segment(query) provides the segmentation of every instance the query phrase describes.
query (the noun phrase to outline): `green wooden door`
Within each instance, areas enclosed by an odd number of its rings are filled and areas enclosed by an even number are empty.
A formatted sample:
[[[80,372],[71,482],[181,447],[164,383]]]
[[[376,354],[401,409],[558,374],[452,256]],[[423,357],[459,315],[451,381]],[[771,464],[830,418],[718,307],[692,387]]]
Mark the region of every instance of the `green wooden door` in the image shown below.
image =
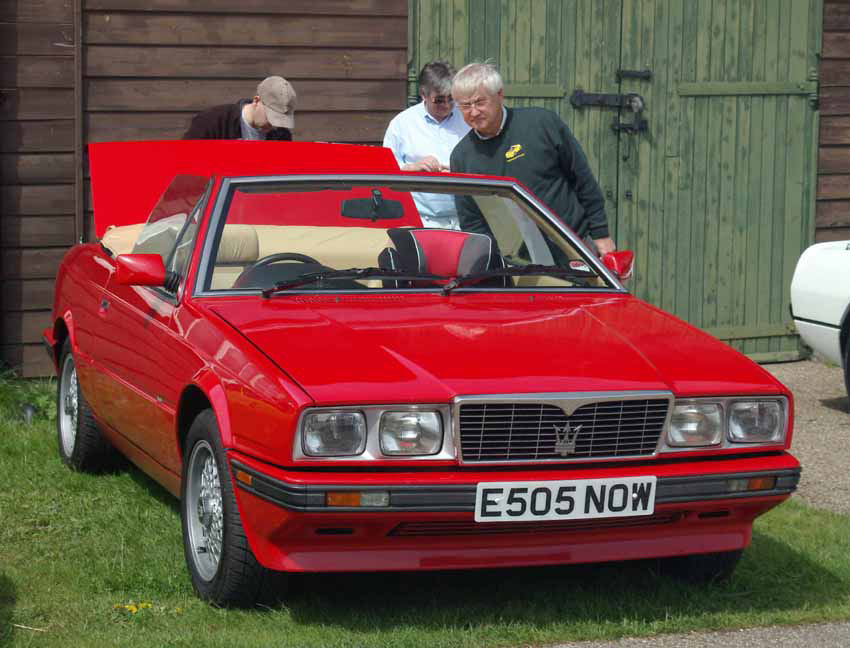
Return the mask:
[[[652,80],[623,79],[622,93],[639,93],[644,99],[648,133],[620,136],[616,230],[618,245],[635,249],[637,256],[635,294],[697,325],[760,360],[798,357],[798,341],[789,325],[789,286],[796,259],[813,237],[817,133],[817,112],[811,95],[817,92],[814,72],[822,25],[820,0],[623,0],[622,69],[651,69]]]
[[[608,93],[618,93],[616,75],[620,54],[621,2],[590,0],[437,0],[409,0],[409,17],[411,30],[409,72],[411,101],[416,101],[416,75],[426,62],[436,59],[448,60],[458,68],[471,61],[489,60],[498,65],[506,84],[505,95],[509,106],[540,106],[558,112],[569,125],[583,146],[601,186],[612,204],[617,193],[618,142],[609,127],[612,115],[590,110],[579,112],[573,110],[568,100],[569,88],[582,87]]]
[[[636,275],[630,287],[637,295],[714,334],[757,359],[797,358],[800,346],[789,325],[788,305],[790,278],[798,255],[813,238],[817,132],[817,112],[809,96],[816,92],[815,72],[822,28],[822,0],[461,0],[409,0],[411,95],[415,95],[415,76],[423,63],[440,57],[460,66],[472,60],[493,60],[503,72],[509,106],[539,105],[557,111],[570,126],[585,149],[606,196],[606,205],[617,244],[637,251]],[[568,98],[577,88],[589,93],[638,94],[643,98],[647,131],[636,134],[614,131],[611,123],[634,121],[632,113],[601,107],[572,108]],[[618,75],[618,70],[651,71],[649,80]]]

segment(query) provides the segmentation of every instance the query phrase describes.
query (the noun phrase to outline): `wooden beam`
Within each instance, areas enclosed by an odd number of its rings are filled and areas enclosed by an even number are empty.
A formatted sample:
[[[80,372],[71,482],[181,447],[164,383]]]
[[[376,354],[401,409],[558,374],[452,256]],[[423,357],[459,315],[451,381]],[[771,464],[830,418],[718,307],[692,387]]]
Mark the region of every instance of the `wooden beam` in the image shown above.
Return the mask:
[[[83,186],[83,161],[86,142],[84,129],[83,59],[83,33],[82,29],[83,17],[82,0],[74,0],[74,122],[73,126],[74,136],[74,241],[81,241],[86,240],[84,213]]]
[[[829,201],[818,200],[816,207],[816,225],[818,228],[831,227],[850,227],[850,200],[827,200]]]
[[[89,142],[173,139],[181,137],[189,125],[193,113],[86,113],[85,118],[85,129]],[[301,141],[311,141],[360,142],[369,143],[381,141],[389,121],[396,115],[397,111],[374,112],[297,113],[294,139]]]
[[[678,96],[750,96],[773,95],[808,95],[817,93],[818,88],[817,83],[812,81],[790,82],[679,82],[678,87]]]
[[[842,175],[822,175],[818,177],[817,186],[817,200],[842,199],[850,199],[850,174],[844,174]]]
[[[321,47],[361,47],[367,43],[371,49],[388,49],[407,48],[407,21],[405,16],[382,16],[360,15],[355,16],[253,15],[234,14],[228,16],[192,13],[167,14],[96,12],[87,11],[83,17],[83,27],[87,45],[137,45],[228,46]]]
[[[3,277],[5,281],[12,279],[51,279],[55,278],[59,265],[67,250],[63,248],[29,249],[9,250],[0,256]]]
[[[0,86],[8,88],[14,87],[21,88],[72,88],[74,83],[73,66],[73,57],[69,56],[0,56]]]
[[[50,120],[68,118],[73,118],[73,90],[69,88],[54,89],[32,88],[6,88],[0,90],[0,120]]]
[[[36,279],[34,280],[11,280],[3,282],[1,299],[4,311],[16,311],[47,310],[52,309],[53,303],[55,281],[51,279]]]
[[[838,146],[821,146],[818,152],[818,172],[821,174],[845,174],[850,173],[850,147]]]
[[[261,79],[278,71],[296,84],[299,79],[406,79],[406,49],[388,50],[377,50],[346,48],[277,48],[130,46],[87,45],[84,72],[85,77],[147,77],[168,78],[178,77],[220,79]]]
[[[0,246],[6,248],[23,248],[57,246],[63,246],[70,247],[75,241],[74,217],[69,215],[51,216],[16,216],[5,214],[0,222]]]
[[[392,0],[322,0],[318,2],[313,0],[241,0],[238,4],[230,0],[205,0],[192,6],[192,14],[213,13],[236,14],[270,14],[334,15],[339,16],[351,15],[392,16],[407,16],[408,9],[406,1]],[[85,0],[85,10],[92,11],[185,12],[187,7],[186,0]]]
[[[31,23],[68,23],[72,22],[73,9],[72,4],[73,0],[0,0],[0,21],[4,22]]]
[[[69,153],[19,154],[7,153],[0,155],[0,180],[5,184],[16,184],[20,185],[35,184],[69,183],[74,182],[75,175],[74,168],[74,155]]]
[[[116,79],[98,78],[85,80],[86,111],[129,112],[183,111],[195,113],[213,106],[253,96],[256,92],[256,86],[263,77],[237,80],[197,79]],[[403,80],[339,80],[332,83],[320,80],[296,80],[291,81],[298,95],[297,114],[314,111],[402,110],[405,106],[405,85]]]
[[[43,344],[26,344],[22,345],[6,345],[0,346],[0,358],[9,366],[19,373],[23,378],[29,378],[55,375],[55,368],[45,350]]]
[[[48,152],[72,152],[74,147],[73,120],[57,120],[55,121],[3,122],[0,131],[0,151],[5,152],[33,153]]]
[[[822,116],[820,120],[819,138],[820,145],[850,144],[850,116]]]

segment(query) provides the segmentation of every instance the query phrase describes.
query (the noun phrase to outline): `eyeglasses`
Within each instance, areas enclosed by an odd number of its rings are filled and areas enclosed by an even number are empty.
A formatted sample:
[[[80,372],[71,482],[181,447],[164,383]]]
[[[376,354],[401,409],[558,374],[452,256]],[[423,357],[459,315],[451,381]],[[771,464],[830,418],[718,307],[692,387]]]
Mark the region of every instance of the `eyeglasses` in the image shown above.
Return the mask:
[[[452,95],[439,95],[435,97],[430,97],[429,99],[432,103],[437,105],[450,104],[454,101]]]
[[[490,99],[486,97],[482,97],[471,101],[460,101],[456,103],[462,112],[469,112],[473,107],[479,110],[489,104]]]

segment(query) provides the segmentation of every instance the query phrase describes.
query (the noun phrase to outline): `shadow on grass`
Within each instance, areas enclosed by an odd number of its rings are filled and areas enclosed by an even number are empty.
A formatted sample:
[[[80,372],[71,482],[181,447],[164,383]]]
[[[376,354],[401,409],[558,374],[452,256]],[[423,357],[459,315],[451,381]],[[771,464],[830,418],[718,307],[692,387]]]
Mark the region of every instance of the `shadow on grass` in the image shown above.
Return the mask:
[[[179,500],[162,486],[134,465],[127,461],[125,470],[127,474],[136,485],[152,498],[169,508],[175,513],[179,515]]]
[[[843,397],[820,399],[820,403],[826,408],[845,413],[850,413],[850,397],[844,395]]]
[[[13,613],[16,602],[16,589],[12,580],[0,571],[0,646],[4,646],[11,645],[15,629],[11,626]]]
[[[850,584],[774,538],[755,532],[753,542],[730,582],[695,587],[660,575],[657,560],[607,564],[442,572],[318,575],[294,578],[295,589],[288,598],[287,607],[295,621],[310,625],[337,626],[352,631],[417,627],[431,630],[526,624],[542,627],[560,624],[618,625],[628,618],[648,623],[713,614],[755,613],[817,607],[845,597],[850,591]]]

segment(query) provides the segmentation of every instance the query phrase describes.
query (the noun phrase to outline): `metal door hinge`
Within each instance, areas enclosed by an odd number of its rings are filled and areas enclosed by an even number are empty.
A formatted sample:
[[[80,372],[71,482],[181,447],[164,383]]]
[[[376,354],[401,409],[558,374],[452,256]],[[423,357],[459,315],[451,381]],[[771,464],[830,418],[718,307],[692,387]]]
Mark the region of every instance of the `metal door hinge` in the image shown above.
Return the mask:
[[[597,106],[631,110],[634,115],[633,122],[622,122],[615,120],[612,124],[612,129],[616,132],[623,132],[632,134],[648,131],[648,122],[641,116],[645,104],[642,96],[636,93],[620,94],[609,94],[587,93],[577,88],[570,97],[570,102],[573,107],[580,110],[587,106]]]
[[[648,81],[652,79],[652,73],[650,69],[638,70],[632,70],[618,69],[616,73],[617,82],[619,82],[626,78],[631,79],[647,80]]]

